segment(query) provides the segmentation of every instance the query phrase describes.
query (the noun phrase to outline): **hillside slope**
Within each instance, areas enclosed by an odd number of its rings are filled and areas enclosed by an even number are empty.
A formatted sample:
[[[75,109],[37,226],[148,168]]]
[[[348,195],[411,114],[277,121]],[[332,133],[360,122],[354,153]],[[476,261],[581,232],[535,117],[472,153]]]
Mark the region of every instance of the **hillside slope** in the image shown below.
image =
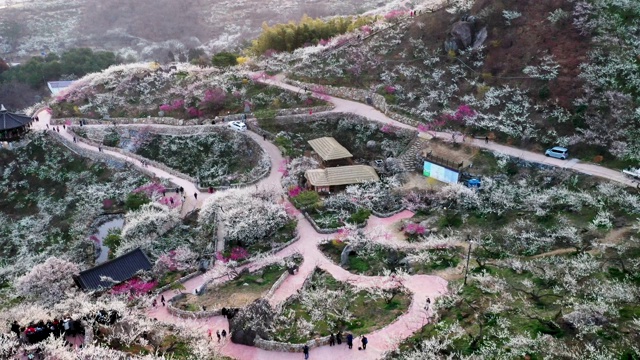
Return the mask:
[[[352,39],[353,46],[345,46],[336,51],[306,54],[287,76],[312,83],[370,89],[384,96],[393,111],[408,115],[432,128],[449,128],[537,150],[555,144],[569,146],[573,153],[586,160],[608,161],[611,166],[621,167],[634,164],[640,159],[640,142],[637,129],[640,122],[640,110],[637,86],[640,82],[639,49],[640,37],[635,30],[640,23],[640,3],[594,0],[574,2],[556,0],[550,1],[478,0],[465,12],[446,8],[398,19],[397,25],[370,36],[366,28]]]

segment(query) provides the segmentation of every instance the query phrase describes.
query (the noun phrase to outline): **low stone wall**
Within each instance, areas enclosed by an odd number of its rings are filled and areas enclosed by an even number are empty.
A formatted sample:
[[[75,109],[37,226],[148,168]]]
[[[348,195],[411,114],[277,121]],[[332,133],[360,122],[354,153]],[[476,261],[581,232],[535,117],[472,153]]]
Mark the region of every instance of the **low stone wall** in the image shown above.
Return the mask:
[[[169,299],[167,306],[167,310],[171,315],[182,318],[189,318],[193,319],[200,318],[207,318],[221,315],[221,309],[216,309],[208,311],[202,311],[194,312],[182,310],[177,308],[173,306],[173,302],[180,300],[185,298],[187,294],[181,293]]]
[[[407,208],[403,206],[398,209],[387,213],[380,213],[374,210],[371,211],[371,213],[375,216],[379,218],[387,218],[397,214],[405,210]]]
[[[173,282],[162,287],[158,288],[153,291],[158,294],[159,294],[166,291],[171,289],[171,287],[178,283],[182,284],[183,283],[202,274],[203,273],[197,270],[193,272],[192,272]]]
[[[171,117],[156,117],[134,118],[114,118],[102,119],[80,118],[61,118],[51,119],[50,123],[53,125],[65,125],[69,120],[71,125],[79,125],[82,119],[86,124],[91,125],[101,124],[103,125],[124,124],[157,125],[155,124],[181,126],[190,126],[206,124],[210,124],[214,122],[221,122],[223,118],[228,121],[241,120],[249,119],[256,118],[253,113],[244,114],[243,112],[238,114],[233,114],[221,115],[213,119],[209,118],[187,119],[179,119]],[[323,112],[330,111],[336,107],[332,104],[317,106],[309,108],[302,107],[296,108],[281,109],[276,111],[276,116],[283,116],[301,114],[307,114],[310,112]]]
[[[188,295],[185,293],[181,293],[168,300],[167,309],[170,314],[182,318],[205,318],[222,315],[222,309],[215,309],[204,311],[198,311],[196,312],[179,309],[172,305],[175,302],[183,299]],[[290,275],[286,269],[285,271],[272,286],[264,297],[264,298],[269,299],[286,279]],[[205,286],[223,277],[222,275],[221,277],[211,279],[204,284]],[[234,280],[243,275],[241,271],[238,275],[228,281]],[[205,291],[215,291],[217,287],[213,287]],[[185,280],[180,279],[178,282],[184,282]],[[261,269],[257,269],[252,272],[254,272]]]
[[[322,87],[328,95],[346,99],[350,99],[358,102],[367,103],[367,98],[370,98],[372,102],[371,106],[381,111],[391,118],[395,120],[411,126],[417,127],[420,123],[413,119],[390,110],[397,109],[397,107],[388,105],[384,96],[362,89],[343,87],[339,87],[326,85]],[[301,88],[307,87],[307,89],[312,89],[318,86],[316,85],[289,79],[287,79],[286,82]]]
[[[286,270],[278,279],[272,286],[269,291],[265,294],[264,298],[268,300],[269,299],[273,296],[275,292],[280,286],[289,276],[290,275],[288,270]]]
[[[303,214],[317,232],[321,234],[330,234],[335,233],[341,228],[332,229],[322,228],[321,229],[306,211],[302,211]],[[356,225],[356,228],[360,229],[366,227],[368,222],[369,221],[365,221],[364,223]]]
[[[312,348],[328,345],[329,343],[329,336],[325,336],[314,339],[302,344],[297,344],[287,343],[275,341],[265,340],[258,337],[256,338],[254,346],[261,349],[271,351],[294,352],[302,352],[305,344],[311,349]]]

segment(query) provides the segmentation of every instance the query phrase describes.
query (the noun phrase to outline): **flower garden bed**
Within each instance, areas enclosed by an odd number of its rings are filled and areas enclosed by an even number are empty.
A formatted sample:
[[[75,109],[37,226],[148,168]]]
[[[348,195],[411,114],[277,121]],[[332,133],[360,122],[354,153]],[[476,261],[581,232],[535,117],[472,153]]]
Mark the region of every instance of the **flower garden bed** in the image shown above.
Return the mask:
[[[400,267],[413,274],[431,274],[435,271],[442,270],[449,268],[455,268],[462,260],[463,255],[460,249],[456,248],[450,248],[423,250],[396,249],[380,244],[371,244],[369,249],[355,249],[349,254],[347,263],[345,268],[353,273],[370,276],[374,276],[382,274],[384,270],[389,270],[394,271]],[[347,246],[346,242],[335,240],[336,239],[320,243],[319,247],[323,254],[337,264],[340,264],[342,251]],[[409,255],[415,254],[414,259]],[[421,258],[419,253],[422,253]]]
[[[336,333],[340,330],[361,334],[370,333],[389,324],[407,310],[411,302],[411,296],[403,292],[397,295],[388,303],[382,299],[374,299],[366,290],[356,291],[354,287],[346,283],[339,282],[324,271],[316,269],[302,291],[306,296],[291,298],[283,307],[276,321],[273,337],[277,341],[292,343],[304,343],[314,338]]]

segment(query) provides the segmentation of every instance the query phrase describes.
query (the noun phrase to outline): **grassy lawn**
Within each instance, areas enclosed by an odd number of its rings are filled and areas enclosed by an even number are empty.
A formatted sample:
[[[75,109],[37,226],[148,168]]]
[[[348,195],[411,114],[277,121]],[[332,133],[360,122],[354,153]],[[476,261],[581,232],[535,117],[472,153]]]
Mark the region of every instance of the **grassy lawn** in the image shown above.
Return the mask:
[[[349,292],[351,285],[337,281],[328,274],[317,269],[313,274],[313,286],[319,286],[331,290],[347,289],[348,296],[335,301],[345,302],[353,317],[352,321],[344,321],[340,319],[331,317],[330,321],[321,321],[313,323],[314,328],[311,333],[304,335],[296,328],[296,322],[288,322],[286,326],[282,326],[276,329],[274,336],[275,340],[295,343],[302,343],[318,336],[325,336],[331,333],[337,333],[339,329],[345,332],[352,332],[356,335],[366,334],[381,328],[391,323],[408,309],[411,301],[410,295],[405,293],[398,295],[388,303],[381,299],[373,300],[368,296],[366,290],[355,293]],[[293,303],[284,308],[283,312],[293,311],[295,320],[301,318],[311,322],[311,316],[308,310],[303,306],[299,300],[295,300]],[[335,322],[334,327],[329,322]]]
[[[372,160],[391,156],[398,157],[416,134],[413,130],[389,129],[384,125],[373,122],[361,122],[344,119],[335,119],[310,122],[290,123],[292,122],[283,123],[273,120],[259,120],[259,127],[274,134],[280,134],[275,140],[276,144],[285,149],[285,154],[294,157],[302,156],[305,151],[312,150],[306,141],[326,136],[333,137],[343,146],[353,154],[354,159]],[[376,147],[367,147],[367,141],[375,141]]]
[[[189,311],[201,311],[203,306],[209,310],[218,309],[224,307],[244,307],[265,294],[286,270],[283,266],[277,265],[271,265],[255,273],[245,273],[235,280],[229,281],[218,287],[212,288],[208,288],[203,295],[199,296],[190,294],[185,298],[177,302],[175,306],[181,309]]]

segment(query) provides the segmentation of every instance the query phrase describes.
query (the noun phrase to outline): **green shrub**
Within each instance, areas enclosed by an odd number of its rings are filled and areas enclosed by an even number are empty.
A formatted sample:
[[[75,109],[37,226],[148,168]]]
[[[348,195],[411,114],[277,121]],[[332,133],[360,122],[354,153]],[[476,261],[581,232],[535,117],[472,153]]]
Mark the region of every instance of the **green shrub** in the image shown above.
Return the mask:
[[[238,64],[237,59],[237,55],[229,52],[221,52],[214,55],[211,60],[212,65],[219,67],[225,67],[234,66]]]
[[[315,206],[320,200],[318,193],[314,191],[304,191],[299,194],[293,198],[293,203],[298,209],[305,210]]]
[[[150,199],[143,193],[130,193],[125,201],[125,208],[129,211],[134,211],[140,208],[141,206],[150,202]]]
[[[354,224],[361,224],[365,222],[368,218],[370,216],[371,212],[370,210],[364,208],[360,208],[357,212],[351,215],[347,221],[348,222]]]
[[[105,135],[105,136],[103,140],[103,144],[106,146],[113,147],[117,147],[119,143],[120,139],[120,135],[115,131],[112,131]]]
[[[305,15],[298,23],[292,22],[285,24],[277,24],[273,26],[264,23],[262,27],[263,30],[261,34],[252,44],[248,51],[256,55],[261,55],[270,50],[290,52],[309,43],[316,44],[321,40],[327,40],[337,35],[352,31],[375,21],[375,17],[371,16],[361,16],[356,18],[346,17],[337,17],[327,20],[319,19],[314,19]]]

